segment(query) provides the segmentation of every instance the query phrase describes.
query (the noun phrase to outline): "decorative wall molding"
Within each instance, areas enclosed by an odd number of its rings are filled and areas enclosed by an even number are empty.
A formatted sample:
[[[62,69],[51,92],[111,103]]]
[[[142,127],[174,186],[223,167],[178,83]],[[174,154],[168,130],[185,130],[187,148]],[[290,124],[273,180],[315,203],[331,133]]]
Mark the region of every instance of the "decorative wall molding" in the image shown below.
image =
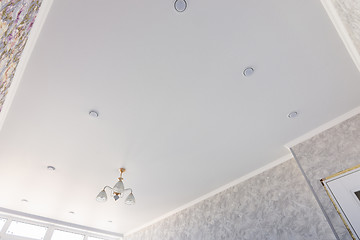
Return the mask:
[[[360,71],[360,2],[356,0],[321,0],[322,4],[327,12],[329,17],[333,23],[335,27],[346,47],[353,60],[359,71]]]
[[[21,4],[28,8],[27,11],[36,11],[30,14],[31,18],[25,20],[30,22],[24,23],[18,20],[14,19],[13,26],[17,26],[22,24],[25,25],[27,31],[19,34],[20,37],[17,38],[14,36],[12,45],[17,48],[21,45],[21,49],[15,49],[13,49],[16,54],[16,60],[12,60],[12,65],[11,69],[6,68],[7,76],[1,74],[0,85],[0,90],[4,96],[0,96],[0,100],[3,99],[0,103],[0,131],[4,123],[7,114],[14,98],[17,89],[30,57],[35,45],[52,4],[53,0],[21,0],[11,1],[5,0],[0,2],[0,9],[5,8],[6,4]],[[1,40],[6,44],[0,50],[0,65],[7,64],[7,60],[4,59],[6,54],[4,51],[11,46],[5,36],[5,32],[10,25],[2,21],[0,23],[0,32]],[[36,7],[41,4],[40,9],[33,9]],[[5,70],[1,65],[0,67],[0,71]],[[19,10],[21,17],[21,9]],[[15,41],[22,41],[20,43]]]

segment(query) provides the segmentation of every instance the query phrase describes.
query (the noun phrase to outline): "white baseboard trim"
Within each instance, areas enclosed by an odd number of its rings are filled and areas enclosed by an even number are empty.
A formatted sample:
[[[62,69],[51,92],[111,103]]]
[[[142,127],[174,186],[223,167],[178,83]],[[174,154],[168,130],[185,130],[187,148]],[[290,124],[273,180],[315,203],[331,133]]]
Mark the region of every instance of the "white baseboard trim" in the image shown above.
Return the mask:
[[[196,199],[165,214],[143,225],[128,232],[124,234],[125,237],[130,235],[158,222],[177,213],[190,207],[215,195],[234,186],[251,178],[266,171],[287,161],[293,158],[292,154],[290,153],[266,165],[247,174],[239,178],[208,193]]]

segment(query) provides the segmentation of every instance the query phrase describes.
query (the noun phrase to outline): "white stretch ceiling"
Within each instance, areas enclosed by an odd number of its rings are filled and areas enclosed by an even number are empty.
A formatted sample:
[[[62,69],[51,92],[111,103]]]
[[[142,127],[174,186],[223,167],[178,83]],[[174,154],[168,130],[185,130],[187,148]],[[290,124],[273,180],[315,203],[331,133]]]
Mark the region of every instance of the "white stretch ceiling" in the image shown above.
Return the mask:
[[[360,105],[360,75],[337,34],[320,2],[311,0],[298,1],[292,0],[229,0],[225,1],[205,0],[188,0],[188,9],[183,13],[175,12],[172,0],[134,1],[55,0],[44,25],[0,134],[0,188],[3,192],[0,202],[1,207],[120,233],[126,233],[256,169],[288,154],[285,143]],[[133,188],[137,203],[133,206],[111,201],[102,204],[95,201],[95,196],[106,185],[115,184],[119,167],[126,167],[125,186]],[[241,73],[247,65],[255,68],[255,74],[247,78]],[[88,112],[94,108],[101,114],[97,119],[90,118]],[[287,114],[295,109],[300,113],[298,118],[288,119]],[[46,171],[46,165],[56,166],[56,172]],[[29,203],[20,202],[24,197]]]

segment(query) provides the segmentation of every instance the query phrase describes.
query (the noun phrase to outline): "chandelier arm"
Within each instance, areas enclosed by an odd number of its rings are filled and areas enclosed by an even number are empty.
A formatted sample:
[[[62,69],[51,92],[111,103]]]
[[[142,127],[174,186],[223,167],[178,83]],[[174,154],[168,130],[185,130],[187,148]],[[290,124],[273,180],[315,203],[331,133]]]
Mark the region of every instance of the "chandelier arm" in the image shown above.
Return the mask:
[[[107,187],[108,188],[112,190],[113,190],[113,188],[109,186],[105,186],[103,189],[104,191]]]
[[[123,192],[127,191],[131,191],[131,194],[133,190],[131,188],[127,188],[123,190],[125,191]]]

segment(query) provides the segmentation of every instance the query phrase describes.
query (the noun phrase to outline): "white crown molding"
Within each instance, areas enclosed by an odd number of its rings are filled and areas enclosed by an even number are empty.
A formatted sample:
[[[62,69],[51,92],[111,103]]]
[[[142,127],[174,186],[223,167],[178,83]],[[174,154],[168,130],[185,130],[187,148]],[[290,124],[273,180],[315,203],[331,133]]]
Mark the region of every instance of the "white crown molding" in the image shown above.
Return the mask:
[[[284,156],[275,161],[272,162],[229,183],[219,188],[196,199],[190,202],[151,221],[124,234],[125,237],[130,235],[156,223],[160,221],[192,206],[221,192],[253,177],[293,158],[293,156],[290,152],[290,154]],[[285,147],[289,149],[294,146],[298,144],[311,138],[312,137],[345,121],[356,115],[360,114],[360,107],[357,107],[346,113],[332,120],[309,132],[285,144]]]
[[[301,143],[317,135],[322,132],[331,128],[355,116],[356,115],[360,114],[360,107],[357,107],[346,113],[322,125],[293,140],[284,145],[286,146],[284,147],[290,148],[289,149],[300,143]]]
[[[2,128],[9,110],[14,98],[19,85],[21,79],[23,75],[30,57],[45,21],[52,5],[53,0],[43,0],[42,2],[34,23],[30,31],[28,39],[21,56],[15,72],[14,77],[10,86],[0,114],[0,131]]]
[[[239,178],[208,193],[198,198],[167,213],[147,223],[124,234],[125,237],[130,235],[158,222],[177,213],[190,207],[211,197],[232,187],[238,185],[238,184],[247,180],[266,171],[287,161],[293,158],[292,154],[290,153],[266,165],[247,174]]]
[[[345,46],[359,71],[360,71],[360,54],[353,41],[349,34],[334,5],[331,0],[321,0],[323,6],[336,29]]]

